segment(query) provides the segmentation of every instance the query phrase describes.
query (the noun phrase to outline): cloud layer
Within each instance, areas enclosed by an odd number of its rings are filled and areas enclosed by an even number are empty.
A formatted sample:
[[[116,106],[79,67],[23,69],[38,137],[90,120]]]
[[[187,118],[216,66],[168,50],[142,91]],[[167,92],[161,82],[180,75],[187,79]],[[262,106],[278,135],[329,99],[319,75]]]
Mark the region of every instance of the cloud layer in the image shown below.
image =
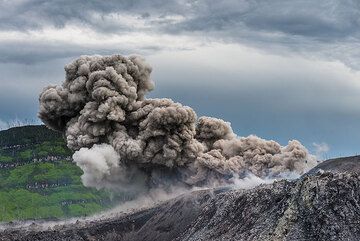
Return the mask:
[[[107,54],[118,53],[126,54],[136,53],[145,55],[155,67],[154,78],[159,87],[152,95],[170,97],[195,107],[207,115],[225,116],[234,123],[233,128],[247,134],[256,133],[275,138],[286,144],[285,140],[298,137],[310,147],[313,142],[327,142],[336,153],[352,153],[360,138],[360,133],[356,127],[359,116],[359,91],[359,2],[354,0],[287,1],[283,0],[264,1],[248,0],[207,1],[203,0],[155,1],[73,1],[8,0],[0,2],[0,117],[6,122],[16,118],[33,120],[37,106],[37,94],[50,79],[55,85],[62,81],[63,71],[60,67],[82,54]],[[206,87],[206,94],[201,95],[188,89],[188,85],[198,88]],[[244,117],[235,109],[246,109],[248,114]],[[215,82],[221,82],[220,88],[216,87]],[[350,132],[352,139],[347,138]],[[228,105],[229,101],[236,104]],[[341,151],[335,151],[338,146]]]
[[[118,48],[125,44],[123,50],[132,51],[155,51],[165,48],[191,48],[212,41],[219,41],[239,43],[263,49],[267,51],[285,54],[289,51],[294,51],[304,55],[341,61],[354,68],[358,69],[360,65],[357,57],[359,53],[359,2],[355,0],[327,0],[315,1],[305,0],[287,1],[281,0],[269,1],[247,0],[225,1],[208,1],[204,0],[192,1],[181,0],[175,1],[156,0],[150,3],[146,1],[63,1],[23,0],[25,1],[4,1],[0,2],[0,8],[6,10],[0,13],[0,37],[2,57],[0,61],[7,62],[27,62],[42,61],[52,58],[71,57],[76,56],[80,53],[93,52],[108,53],[109,49],[115,51],[113,43],[117,43]],[[185,36],[194,40],[177,44],[170,41]],[[123,37],[127,35],[141,37],[145,40],[137,44],[132,40]],[[24,46],[14,52],[5,51],[14,44]],[[34,50],[38,45],[45,45],[47,51]],[[73,37],[66,42],[61,36],[67,35]]]

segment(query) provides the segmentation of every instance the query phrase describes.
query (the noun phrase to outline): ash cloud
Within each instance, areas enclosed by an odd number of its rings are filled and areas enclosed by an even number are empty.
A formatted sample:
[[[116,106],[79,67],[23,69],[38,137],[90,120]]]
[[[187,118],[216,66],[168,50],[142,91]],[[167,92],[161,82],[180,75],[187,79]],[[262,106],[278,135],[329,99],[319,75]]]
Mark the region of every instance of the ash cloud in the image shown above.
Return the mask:
[[[288,146],[282,146],[276,142],[262,139],[256,136],[238,137],[233,132],[229,123],[219,119],[208,117],[198,117],[192,108],[174,102],[170,99],[146,99],[145,95],[155,87],[150,77],[152,69],[141,56],[126,57],[119,55],[111,56],[83,56],[65,66],[66,78],[61,86],[47,86],[39,96],[40,106],[39,116],[46,125],[65,134],[68,147],[76,151],[73,159],[84,172],[82,179],[85,185],[100,188],[131,188],[135,186],[166,186],[176,182],[184,185],[197,186],[231,183],[231,177],[244,175],[249,172],[261,178],[270,176],[275,177],[286,172],[301,174],[316,164],[315,159],[299,141],[289,141]]]

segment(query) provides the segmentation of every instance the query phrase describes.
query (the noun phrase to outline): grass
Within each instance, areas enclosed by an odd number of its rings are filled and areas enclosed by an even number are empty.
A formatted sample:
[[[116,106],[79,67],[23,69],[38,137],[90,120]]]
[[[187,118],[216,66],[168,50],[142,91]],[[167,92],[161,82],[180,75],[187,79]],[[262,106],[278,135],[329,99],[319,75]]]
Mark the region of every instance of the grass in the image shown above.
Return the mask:
[[[107,192],[84,187],[80,180],[81,170],[71,162],[63,160],[55,163],[30,163],[13,169],[0,171],[0,221],[8,221],[20,219],[57,218],[79,216],[89,215],[107,208],[111,206],[112,201],[111,194]],[[36,182],[38,186],[45,183],[50,184],[65,184],[67,185],[42,188],[26,189],[28,185],[34,186]]]
[[[44,141],[43,143],[31,144],[32,145],[27,144],[23,146],[18,147],[15,149],[6,149],[0,150],[0,162],[11,162],[16,161],[21,162],[26,161],[30,161],[34,159],[44,158],[50,156],[55,156],[60,157],[71,156],[72,152],[68,149],[65,143],[62,139],[56,139],[49,141]]]
[[[22,220],[31,219],[53,219],[66,217],[83,216],[92,214],[99,211],[104,210],[105,206],[100,203],[97,195],[87,192],[87,190],[83,190],[83,193],[74,193],[71,191],[71,187],[68,187],[68,192],[56,192],[50,195],[44,195],[24,189],[12,189],[0,192],[0,220],[3,221]],[[80,203],[71,203],[73,202],[82,202]]]
[[[40,157],[44,157],[50,155],[62,156],[66,156],[71,155],[71,151],[67,148],[63,140],[56,140],[54,141],[46,141],[40,144],[35,145],[35,149],[34,150],[35,156]]]
[[[10,156],[2,155],[0,153],[0,162],[12,162],[13,160],[14,159]]]
[[[99,211],[107,209],[122,199],[123,194],[119,193],[114,194],[108,191],[101,191],[83,186],[80,177],[82,174],[82,170],[67,158],[73,154],[67,147],[60,134],[47,129],[43,126],[30,126],[22,128],[15,128],[5,131],[0,131],[0,163],[17,163],[16,167],[0,169],[0,221],[5,221],[35,219],[55,219],[82,216],[87,216]],[[55,160],[45,159],[50,156],[58,158]]]
[[[32,159],[33,155],[33,154],[32,150],[28,149],[20,152],[19,151],[18,157],[23,160],[27,160]]]

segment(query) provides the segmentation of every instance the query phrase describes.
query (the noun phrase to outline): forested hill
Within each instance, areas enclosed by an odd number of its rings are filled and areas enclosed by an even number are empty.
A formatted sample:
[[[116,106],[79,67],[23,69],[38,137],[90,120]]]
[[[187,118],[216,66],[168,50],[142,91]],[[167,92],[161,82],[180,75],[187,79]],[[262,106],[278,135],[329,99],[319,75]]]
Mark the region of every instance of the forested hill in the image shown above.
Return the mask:
[[[16,127],[8,129],[9,130],[0,131],[0,147],[4,147],[16,145],[24,145],[29,144],[40,143],[46,141],[51,141],[55,139],[62,139],[62,134],[58,132],[53,131],[47,128],[43,125],[30,125],[28,126]]]
[[[77,216],[85,216],[112,206],[114,203],[130,198],[123,194],[115,194],[84,187],[81,182],[80,177],[82,172],[71,160],[72,152],[67,148],[61,133],[50,130],[42,125],[11,128],[0,132],[0,221],[6,221],[45,218],[48,219],[54,219]]]

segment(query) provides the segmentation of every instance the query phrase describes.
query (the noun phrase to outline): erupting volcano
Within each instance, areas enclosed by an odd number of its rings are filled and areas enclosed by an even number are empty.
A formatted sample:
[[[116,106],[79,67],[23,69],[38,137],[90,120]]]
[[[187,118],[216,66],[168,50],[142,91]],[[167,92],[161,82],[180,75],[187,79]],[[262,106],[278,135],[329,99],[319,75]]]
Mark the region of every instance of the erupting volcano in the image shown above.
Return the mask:
[[[191,186],[218,185],[231,182],[233,177],[250,173],[260,177],[275,177],[283,173],[293,172],[300,175],[315,165],[316,160],[299,141],[293,140],[286,146],[282,146],[276,142],[262,139],[256,136],[238,137],[233,131],[229,123],[217,118],[205,117],[198,118],[194,110],[168,99],[148,99],[144,96],[155,87],[150,77],[152,69],[140,56],[125,57],[120,55],[112,56],[83,56],[65,66],[66,78],[61,86],[47,86],[40,95],[40,106],[39,117],[50,128],[65,133],[68,147],[75,151],[74,160],[84,172],[82,180],[85,185],[100,188],[125,189],[137,187],[162,186],[176,183]]]

